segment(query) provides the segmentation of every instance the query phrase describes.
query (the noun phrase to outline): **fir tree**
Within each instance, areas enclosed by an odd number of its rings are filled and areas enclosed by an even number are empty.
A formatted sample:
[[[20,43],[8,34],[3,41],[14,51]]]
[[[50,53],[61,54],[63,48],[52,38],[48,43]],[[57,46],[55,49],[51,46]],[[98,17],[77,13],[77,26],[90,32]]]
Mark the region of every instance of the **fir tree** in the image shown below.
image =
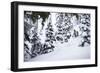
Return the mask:
[[[62,43],[63,43],[63,13],[58,13],[57,15],[56,22],[56,26],[58,30],[56,33],[56,40]]]
[[[45,42],[46,42],[44,45],[44,53],[47,53],[53,51],[54,45],[55,44],[53,44],[55,40],[53,27],[51,23],[51,19],[50,21],[47,25],[46,32],[46,38]]]
[[[91,42],[90,37],[91,39],[90,34],[90,14],[81,14],[80,21],[82,26],[81,29],[82,34],[81,35],[82,39],[80,47],[81,46],[85,46],[85,44],[91,45],[90,44]]]

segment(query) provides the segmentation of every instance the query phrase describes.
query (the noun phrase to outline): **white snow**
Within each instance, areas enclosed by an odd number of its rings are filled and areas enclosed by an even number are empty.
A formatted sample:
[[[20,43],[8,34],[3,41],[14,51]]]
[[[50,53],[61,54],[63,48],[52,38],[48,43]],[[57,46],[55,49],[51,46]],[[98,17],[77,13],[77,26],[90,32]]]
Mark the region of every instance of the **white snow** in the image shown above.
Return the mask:
[[[25,41],[25,44],[27,44],[29,49],[29,51],[31,51],[32,45],[29,41]]]
[[[56,47],[55,45],[54,51],[47,54],[44,54],[31,59],[31,60],[28,61],[34,61],[32,62],[37,61],[54,61],[65,60],[78,59],[89,59],[90,57],[90,46],[82,47],[78,47],[78,45],[80,41],[80,39],[79,41],[80,37],[76,38],[70,38],[72,39],[68,41],[70,42],[62,44],[60,43],[55,43]]]
[[[72,37],[71,36],[70,41],[69,39],[67,43],[60,44],[62,43],[56,41],[54,44],[55,47],[53,52],[52,52],[45,54],[37,56],[36,57],[29,60],[30,61],[52,61],[63,60],[78,59],[89,59],[90,57],[90,46],[88,45],[84,47],[79,47],[79,45],[82,40],[82,38],[80,36],[76,38]],[[45,36],[46,32],[47,25],[50,21],[53,27],[55,33],[56,31],[57,33],[57,28],[55,24],[56,24],[56,13],[51,13],[44,23],[43,29],[42,27],[42,23],[43,19],[42,18],[38,19],[37,24],[38,22],[38,27],[37,31],[39,32],[37,32],[40,39],[40,41],[43,45],[45,43],[46,35]],[[73,16],[71,19],[71,23],[73,26],[72,30],[71,28],[71,33],[73,36],[74,30],[75,30],[79,32],[79,36],[82,32],[80,30],[79,25],[81,24],[79,24],[77,19],[76,16]],[[26,43],[30,45],[28,46],[32,46],[27,42]],[[86,35],[84,32],[83,35]],[[28,22],[30,22],[29,20]]]
[[[53,27],[55,33],[56,32],[58,31],[56,25],[55,26],[56,22],[56,14],[58,13],[51,13],[51,20],[52,18],[51,23]]]

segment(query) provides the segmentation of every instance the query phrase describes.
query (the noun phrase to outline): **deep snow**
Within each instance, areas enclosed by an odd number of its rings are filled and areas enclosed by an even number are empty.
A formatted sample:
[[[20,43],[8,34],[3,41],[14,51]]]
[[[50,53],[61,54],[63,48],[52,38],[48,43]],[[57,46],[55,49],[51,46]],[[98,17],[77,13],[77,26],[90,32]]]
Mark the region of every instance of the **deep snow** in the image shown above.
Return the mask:
[[[79,37],[75,38],[71,38],[68,43],[64,43],[62,44],[58,42],[55,42],[55,46],[54,51],[46,54],[40,55],[36,57],[29,60],[30,61],[34,61],[32,62],[37,61],[51,61],[64,60],[79,59],[89,59],[90,57],[90,46],[80,47],[78,46],[80,42],[81,38]]]
[[[53,45],[55,46],[54,51],[49,53],[36,56],[35,58],[29,59],[29,61],[50,61],[63,60],[78,59],[89,59],[90,57],[90,50],[91,52],[90,48],[90,44],[88,44],[84,47],[79,46],[81,41],[85,41],[80,37],[83,36],[87,35],[85,31],[84,34],[81,30],[80,32],[80,25],[84,27],[88,27],[85,25],[81,24],[81,22],[79,22],[79,21],[76,17],[75,15],[71,17],[70,20],[71,21],[70,25],[73,25],[73,29],[72,27],[70,30],[72,37],[67,41],[69,42],[63,42],[63,44],[60,43],[60,41],[56,41]],[[39,18],[37,22],[38,26],[35,27],[39,27],[37,29],[37,34],[39,38],[41,43],[44,44],[46,39],[47,39],[46,34],[46,28],[49,26],[47,26],[50,22],[53,28],[54,32],[54,33],[58,32],[57,22],[60,20],[58,20],[57,20],[59,13],[50,13],[50,14],[44,23],[44,27],[42,24],[41,26],[43,19],[41,18]],[[74,30],[78,31],[79,35],[76,39],[76,37],[74,38],[73,36]],[[31,45],[33,44],[28,43],[30,42],[25,42],[29,47],[31,50]],[[65,27],[65,24],[64,19],[61,24],[62,24],[62,27]],[[33,27],[29,30],[33,32],[34,31],[34,27]],[[33,36],[33,33],[30,34],[31,40]],[[29,21],[28,23],[30,24]],[[61,20],[63,19],[59,19]],[[43,28],[41,27],[43,26]],[[62,35],[61,36],[62,38]]]

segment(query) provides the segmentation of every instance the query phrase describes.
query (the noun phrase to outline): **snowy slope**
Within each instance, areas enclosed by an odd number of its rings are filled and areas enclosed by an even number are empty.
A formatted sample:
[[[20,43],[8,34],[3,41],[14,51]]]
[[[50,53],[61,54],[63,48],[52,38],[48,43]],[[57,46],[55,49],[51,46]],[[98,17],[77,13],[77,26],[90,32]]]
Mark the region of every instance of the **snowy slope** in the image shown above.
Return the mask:
[[[64,60],[77,59],[86,59],[90,58],[90,47],[89,46],[83,47],[78,47],[78,45],[80,41],[79,39],[80,37],[76,38],[72,38],[71,41],[70,39],[68,43],[60,44],[62,43],[55,43],[56,47],[55,45],[54,51],[55,52],[53,52],[46,54],[41,55],[34,58],[29,61],[34,61],[32,62],[37,61],[51,61]]]

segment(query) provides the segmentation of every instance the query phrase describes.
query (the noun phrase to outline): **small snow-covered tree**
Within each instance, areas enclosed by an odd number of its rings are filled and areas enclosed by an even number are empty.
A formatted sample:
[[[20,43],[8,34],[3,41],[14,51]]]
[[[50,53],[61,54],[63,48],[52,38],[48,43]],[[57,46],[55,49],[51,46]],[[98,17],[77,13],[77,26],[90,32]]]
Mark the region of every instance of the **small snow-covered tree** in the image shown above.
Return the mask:
[[[63,31],[64,41],[67,42],[68,42],[68,38],[69,40],[71,36],[71,31],[70,30],[72,29],[71,20],[70,22],[71,16],[71,14],[70,13],[66,13],[64,14],[63,23]]]
[[[57,31],[55,34],[56,36],[56,40],[62,43],[63,43],[63,22],[64,14],[62,13],[58,13],[56,16],[56,24],[55,24],[58,30]]]
[[[81,33],[82,40],[80,46],[85,46],[85,44],[91,45],[90,44],[91,42],[90,37],[91,39],[90,32],[90,14],[82,14],[80,15],[80,19],[81,27],[80,27],[82,34]]]
[[[46,31],[45,30],[46,34],[45,33],[46,37],[45,43],[43,49],[44,47],[44,53],[47,53],[53,51],[54,45],[55,44],[53,44],[55,40],[54,31],[53,27],[51,21],[52,23],[51,18],[49,18],[49,23],[47,24],[47,28],[45,29]]]

